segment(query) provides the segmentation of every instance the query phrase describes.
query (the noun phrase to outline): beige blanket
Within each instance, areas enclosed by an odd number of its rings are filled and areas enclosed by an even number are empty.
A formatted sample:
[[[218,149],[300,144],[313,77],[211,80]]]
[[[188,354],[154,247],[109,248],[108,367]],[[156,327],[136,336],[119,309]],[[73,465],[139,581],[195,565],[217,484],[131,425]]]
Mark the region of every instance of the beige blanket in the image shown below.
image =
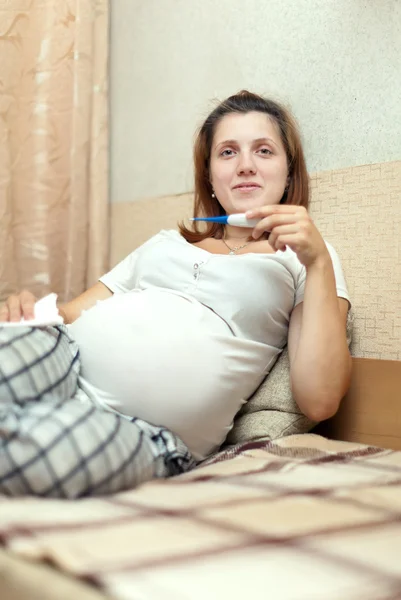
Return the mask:
[[[57,501],[37,499],[0,499],[0,535],[5,547],[20,556],[35,560],[49,560],[61,570],[95,584],[114,598],[128,600],[241,600],[252,597],[280,600],[379,600],[401,598],[401,453],[357,444],[330,441],[311,433],[264,442],[249,443],[221,454],[192,472],[170,480],[152,482],[138,489],[103,499],[87,499],[79,501]]]

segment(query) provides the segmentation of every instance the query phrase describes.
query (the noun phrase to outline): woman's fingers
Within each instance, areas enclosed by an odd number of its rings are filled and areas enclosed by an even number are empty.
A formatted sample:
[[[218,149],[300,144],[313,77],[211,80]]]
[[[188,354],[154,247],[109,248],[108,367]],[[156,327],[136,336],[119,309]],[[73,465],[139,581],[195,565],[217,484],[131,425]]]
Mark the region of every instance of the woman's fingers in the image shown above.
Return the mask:
[[[27,320],[34,318],[34,307],[36,300],[35,296],[31,292],[23,291],[20,295],[20,299],[21,311],[23,318]]]
[[[262,218],[271,215],[276,214],[303,213],[308,214],[305,208],[297,205],[279,204],[274,205],[267,205],[252,209],[246,212],[247,218]]]
[[[278,238],[281,236],[294,234],[298,232],[298,226],[295,222],[295,224],[284,225],[276,227],[272,230],[269,236],[268,240],[273,249],[278,250],[282,250],[286,247],[281,245],[283,244],[278,244]]]
[[[13,295],[8,298],[7,303],[9,314],[9,321],[13,322],[20,321],[21,319],[21,305],[19,296]]]
[[[9,321],[9,310],[7,304],[2,304],[0,307],[0,322],[5,322]]]
[[[24,291],[17,295],[11,295],[7,300],[0,308],[0,322],[18,322],[23,318],[27,320],[34,318],[34,307],[36,300],[35,296],[30,292]]]
[[[295,224],[297,223],[297,219],[295,218],[293,213],[289,213],[285,214],[278,214],[274,215],[261,219],[257,225],[254,228],[252,232],[252,237],[257,240],[263,233],[267,232],[271,233],[276,228],[281,226]]]
[[[247,218],[259,218],[260,220],[252,232],[252,238],[257,239],[265,232],[269,232],[269,242],[274,250],[283,250],[287,246],[296,253],[299,260],[304,266],[308,266],[312,265],[319,255],[327,254],[328,250],[322,237],[313,222],[305,207],[294,205],[267,205],[259,208],[250,210],[246,214]]]
[[[294,223],[299,223],[303,222],[307,223],[311,221],[310,217],[304,207],[293,205],[276,205],[272,206],[264,206],[246,213],[248,218],[259,218],[260,220],[253,230],[252,235],[256,240],[265,232],[271,232],[278,226]]]
[[[293,251],[297,253],[299,246],[299,242],[297,234],[289,233],[291,234],[283,234],[278,236],[274,242],[275,246],[274,246],[276,251],[285,250],[286,246],[290,247]],[[270,236],[269,238],[269,244],[270,242]]]

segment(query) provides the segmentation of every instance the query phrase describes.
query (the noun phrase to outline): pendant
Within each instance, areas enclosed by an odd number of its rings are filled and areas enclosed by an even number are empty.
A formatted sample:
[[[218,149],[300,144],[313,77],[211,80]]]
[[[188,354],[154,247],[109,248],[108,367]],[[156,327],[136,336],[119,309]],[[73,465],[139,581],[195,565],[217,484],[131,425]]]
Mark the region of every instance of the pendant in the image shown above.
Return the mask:
[[[229,255],[235,255],[235,251],[234,250],[230,250]]]

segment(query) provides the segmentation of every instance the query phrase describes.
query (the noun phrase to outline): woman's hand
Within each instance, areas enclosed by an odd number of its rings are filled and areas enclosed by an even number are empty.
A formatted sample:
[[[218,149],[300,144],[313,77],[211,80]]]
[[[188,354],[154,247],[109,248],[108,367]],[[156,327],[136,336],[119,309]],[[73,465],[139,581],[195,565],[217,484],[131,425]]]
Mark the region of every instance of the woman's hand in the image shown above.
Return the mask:
[[[270,232],[269,239],[269,243],[275,251],[285,250],[286,246],[290,247],[296,254],[301,263],[307,268],[311,266],[322,258],[327,260],[330,256],[325,243],[322,237],[305,208],[301,206],[291,205],[268,205],[255,209],[251,210],[246,213],[247,218],[260,218],[261,220],[253,230],[252,235],[253,239],[257,239],[265,232]]]
[[[36,302],[35,296],[30,291],[23,291],[18,295],[12,295],[7,299],[5,303],[0,306],[0,322],[6,322],[10,321],[15,322],[19,322],[23,318],[27,320],[34,318],[34,306]]]

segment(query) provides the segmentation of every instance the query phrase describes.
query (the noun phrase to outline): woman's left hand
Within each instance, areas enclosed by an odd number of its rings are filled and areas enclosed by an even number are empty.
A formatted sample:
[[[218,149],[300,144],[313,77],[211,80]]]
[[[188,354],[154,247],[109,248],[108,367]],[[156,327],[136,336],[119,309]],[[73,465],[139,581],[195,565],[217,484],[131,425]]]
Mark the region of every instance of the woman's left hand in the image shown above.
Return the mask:
[[[296,254],[301,263],[306,267],[310,267],[320,259],[330,257],[326,244],[307,211],[304,207],[295,205],[267,205],[259,208],[251,210],[246,213],[247,218],[259,218],[262,220],[253,228],[252,237],[257,240],[264,232],[270,232],[269,239],[269,243],[275,251],[285,250],[286,246],[290,247]]]

